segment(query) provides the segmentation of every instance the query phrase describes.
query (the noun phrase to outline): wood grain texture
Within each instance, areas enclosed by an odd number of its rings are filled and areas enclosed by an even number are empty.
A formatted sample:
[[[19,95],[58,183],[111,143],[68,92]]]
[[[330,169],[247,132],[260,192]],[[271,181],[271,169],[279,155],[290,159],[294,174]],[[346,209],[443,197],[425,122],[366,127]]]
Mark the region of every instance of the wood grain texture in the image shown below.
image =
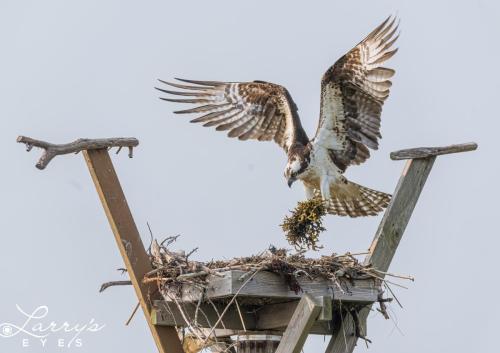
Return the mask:
[[[291,321],[293,313],[295,312],[300,302],[296,300],[295,301],[283,303],[265,305],[256,312],[256,330],[274,330],[281,331],[285,330]],[[332,306],[332,299],[328,296],[321,296],[323,297],[312,298],[320,307],[321,309],[316,320],[311,328],[309,333],[313,334],[330,335],[332,331],[330,323],[333,317]]]
[[[384,215],[370,247],[369,252],[364,262],[366,265],[370,264],[379,270],[385,272],[387,271],[401,239],[412,214],[425,183],[434,163],[436,157],[408,160],[402,175],[396,187],[393,198]]]
[[[306,293],[301,299],[294,312],[287,328],[284,333],[280,343],[275,353],[300,353],[309,333],[309,331],[321,311],[321,305]]]
[[[423,158],[440,155],[472,151],[476,150],[478,147],[477,143],[471,142],[470,143],[466,143],[447,146],[441,147],[423,147],[407,149],[392,152],[389,157],[394,160],[412,159]]]
[[[340,325],[330,340],[325,353],[347,353],[353,352],[355,347],[357,343],[357,339],[355,336],[355,332],[354,323],[351,315],[345,313],[340,322]],[[369,312],[369,308],[365,308],[359,313],[359,317],[361,324],[362,322],[361,329],[363,334],[367,334],[366,320],[368,316]]]
[[[392,200],[385,213],[373,240],[368,255],[365,260],[365,264],[371,264],[376,268],[384,272],[387,271],[402,237],[432,167],[436,157],[432,156],[427,158],[410,160],[407,162],[405,167],[394,192]],[[353,333],[354,329],[353,322],[351,316],[346,314],[341,323],[341,328],[334,332],[325,353],[352,353],[355,347],[358,339]],[[363,327],[366,327],[366,321],[369,312],[368,307],[359,313],[359,318]]]
[[[280,275],[269,272],[264,271],[260,272],[242,288],[237,297],[253,297],[277,299],[299,299],[306,293],[314,297],[329,296],[335,301],[352,302],[360,302],[369,303],[377,300],[380,286],[373,279],[353,280],[352,282],[341,278],[340,282],[343,289],[339,289],[333,282],[323,279],[318,279],[312,280],[306,277],[302,277],[298,280],[303,292],[296,293],[290,290],[284,279]],[[232,296],[238,291],[245,281],[241,281],[241,276],[246,272],[234,270],[223,273],[224,277],[214,276],[209,276],[209,284],[205,294],[209,298],[214,299]],[[203,293],[199,288],[186,284],[182,288],[182,301],[188,301],[197,302]]]
[[[197,305],[197,303],[181,303],[185,316],[182,315],[178,307],[175,303],[161,300],[155,300],[154,307],[151,316],[152,323],[156,325],[167,326],[176,326],[185,327],[189,324],[185,321],[185,317],[190,321],[194,321]],[[251,330],[255,330],[256,326],[256,315],[247,311],[242,308],[241,312],[245,327],[243,326],[242,321],[234,304],[225,314],[222,320],[217,326],[218,329],[228,329],[237,331],[246,329]],[[225,305],[217,303],[211,304],[206,303],[200,305],[197,320],[198,325],[204,328],[210,328],[216,323],[219,317],[218,315],[223,312]]]
[[[235,306],[228,309],[217,328],[238,331],[264,331],[283,332],[288,325],[299,303],[299,299],[290,302],[262,305],[257,308],[241,306],[241,314],[245,325],[244,327]],[[151,315],[152,322],[156,325],[169,326],[187,326],[185,319],[179,310],[176,303],[158,300],[154,302],[154,308]],[[333,317],[332,308],[332,301],[331,297],[321,297],[313,299],[322,307],[317,319],[310,330],[310,334],[330,335],[332,331],[330,323]],[[200,310],[204,312],[198,314],[198,324],[204,328],[210,328],[218,319],[218,314],[223,311],[224,305],[213,303],[217,306],[217,311],[209,304],[200,304]],[[194,320],[197,303],[183,303],[182,307],[188,320]]]
[[[108,149],[114,147],[118,147],[120,151],[124,147],[129,148],[129,157],[132,157],[132,149],[137,146],[138,146],[139,142],[136,138],[109,138],[93,139],[81,138],[70,143],[62,144],[55,144],[40,140],[39,140],[24,136],[19,136],[16,142],[25,144],[28,152],[34,147],[42,148],[44,151],[36,165],[36,168],[43,170],[55,156],[79,152],[85,150]]]
[[[144,274],[153,269],[152,268],[149,258],[145,250],[138,231],[107,150],[106,149],[83,151],[88,167],[106,214],[125,264],[129,276],[146,317],[150,317],[151,307],[147,298],[155,292],[154,286],[143,285],[142,281]],[[176,331],[173,327],[159,326],[152,325],[151,320],[147,320],[154,339],[160,353],[183,353],[182,346]]]

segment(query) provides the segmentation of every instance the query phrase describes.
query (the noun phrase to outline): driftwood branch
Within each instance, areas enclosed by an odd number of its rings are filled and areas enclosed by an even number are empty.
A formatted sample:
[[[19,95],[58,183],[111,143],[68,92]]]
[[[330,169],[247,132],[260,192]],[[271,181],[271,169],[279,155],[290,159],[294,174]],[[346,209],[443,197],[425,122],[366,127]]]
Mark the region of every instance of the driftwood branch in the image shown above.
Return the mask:
[[[414,159],[440,155],[464,152],[476,150],[478,147],[477,143],[472,142],[466,143],[453,145],[442,147],[423,147],[407,149],[392,152],[390,155],[390,159],[395,160]]]
[[[128,285],[132,285],[132,283],[130,280],[126,280],[124,281],[114,281],[103,283],[99,291],[100,293],[112,286],[119,286]]]
[[[118,147],[117,153],[124,147],[129,148],[129,157],[133,158],[133,148],[138,146],[139,142],[136,138],[114,138],[90,139],[82,138],[70,143],[64,144],[54,144],[24,136],[20,136],[16,139],[18,143],[24,143],[28,152],[34,147],[42,148],[44,151],[36,165],[37,169],[44,169],[55,156],[64,154],[77,153],[83,150],[110,149],[114,147]]]

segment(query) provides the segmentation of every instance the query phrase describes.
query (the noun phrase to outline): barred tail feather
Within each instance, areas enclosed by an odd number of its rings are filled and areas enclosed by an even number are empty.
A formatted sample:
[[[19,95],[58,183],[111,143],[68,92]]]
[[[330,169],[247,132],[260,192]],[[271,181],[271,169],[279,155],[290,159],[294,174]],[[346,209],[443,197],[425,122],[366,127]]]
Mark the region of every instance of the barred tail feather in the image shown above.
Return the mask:
[[[388,206],[392,195],[364,187],[360,185],[346,180],[346,183],[337,183],[330,186],[330,199],[325,201],[328,213],[341,216],[357,217],[366,216],[372,216],[376,215],[382,211]]]

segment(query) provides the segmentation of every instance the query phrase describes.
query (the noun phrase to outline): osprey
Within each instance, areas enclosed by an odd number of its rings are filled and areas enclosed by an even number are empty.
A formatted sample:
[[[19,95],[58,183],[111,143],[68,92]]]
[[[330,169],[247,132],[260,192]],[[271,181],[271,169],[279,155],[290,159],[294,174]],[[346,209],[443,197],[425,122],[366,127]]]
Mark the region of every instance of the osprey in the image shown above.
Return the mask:
[[[284,174],[289,187],[298,179],[304,184],[307,198],[322,197],[329,214],[354,217],[375,215],[388,206],[391,195],[367,188],[346,179],[343,174],[350,165],[359,165],[370,157],[369,149],[378,150],[382,106],[388,95],[394,70],[381,66],[398,51],[392,47],[398,37],[396,20],[389,17],[357,45],[326,71],[321,80],[321,104],[319,122],[314,138],[309,139],[301,124],[297,108],[288,91],[283,86],[263,81],[241,82],[200,81],[180,79],[175,83],[160,81],[165,84],[182,90],[176,91],[156,88],[167,94],[188,97],[182,99],[171,97],[162,99],[170,102],[193,103],[198,105],[190,109],[176,111],[177,114],[198,113],[202,115],[190,121],[221,131],[228,131],[228,136],[242,140],[275,141],[286,152],[288,160]]]

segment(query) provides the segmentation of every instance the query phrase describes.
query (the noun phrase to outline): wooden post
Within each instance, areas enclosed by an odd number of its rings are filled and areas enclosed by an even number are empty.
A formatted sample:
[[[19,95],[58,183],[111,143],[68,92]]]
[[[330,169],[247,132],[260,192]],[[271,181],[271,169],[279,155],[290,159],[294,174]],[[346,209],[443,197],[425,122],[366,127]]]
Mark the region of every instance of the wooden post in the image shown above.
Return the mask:
[[[299,302],[285,331],[282,339],[275,353],[300,353],[309,333],[309,331],[321,311],[322,306],[315,301],[309,294],[304,294],[304,295]]]
[[[314,298],[307,293],[302,296],[297,305],[282,337],[274,335],[242,335],[238,336],[238,353],[300,353],[304,344],[313,325],[318,318],[326,320],[331,320],[331,298],[329,302],[325,297]]]
[[[370,247],[368,255],[365,260],[365,265],[371,264],[377,269],[383,272],[387,271],[408,223],[429,174],[437,157],[433,156],[422,159],[414,159],[408,160],[394,192],[394,198],[388,207],[385,213]]]
[[[392,200],[385,213],[371,245],[369,254],[365,260],[365,264],[372,264],[374,268],[386,272],[396,251],[398,245],[402,237],[435,160],[435,156],[425,158],[408,160],[394,193]],[[357,338],[354,334],[354,327],[351,316],[347,313],[341,323],[341,327],[333,334],[325,353],[352,353],[356,345]],[[359,320],[363,330],[362,334],[366,335],[366,321],[369,312],[369,308],[364,308],[359,314]]]
[[[153,269],[142,242],[111,160],[106,149],[83,151],[84,156],[109,222],[127,270],[154,339],[160,353],[183,353],[182,346],[176,330],[172,327],[153,325],[150,319],[151,314],[150,297],[154,297],[156,290],[154,285],[149,286],[142,283],[143,275]]]

